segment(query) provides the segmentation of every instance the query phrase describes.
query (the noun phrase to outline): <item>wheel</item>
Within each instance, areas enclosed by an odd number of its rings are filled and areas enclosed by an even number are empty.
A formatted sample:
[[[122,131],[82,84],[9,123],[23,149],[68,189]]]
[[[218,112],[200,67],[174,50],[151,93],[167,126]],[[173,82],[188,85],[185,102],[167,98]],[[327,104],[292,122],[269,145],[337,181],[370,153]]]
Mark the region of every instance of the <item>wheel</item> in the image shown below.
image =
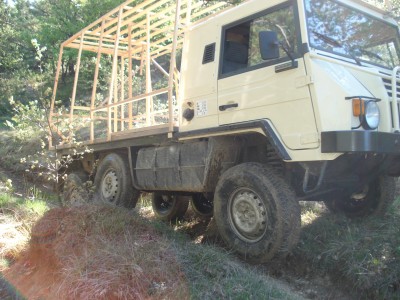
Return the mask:
[[[82,172],[75,172],[68,175],[64,183],[63,196],[63,204],[67,206],[74,206],[82,204],[87,200],[88,195],[85,190],[83,184],[87,181],[88,177],[86,173]]]
[[[128,208],[134,208],[140,196],[140,192],[134,189],[129,168],[129,164],[126,158],[114,153],[113,153],[106,156],[101,162],[96,173],[94,183],[96,191],[95,194],[97,200],[103,203],[118,206],[122,206]]]
[[[188,208],[189,202],[189,197],[184,196],[172,195],[167,195],[159,193],[153,193],[152,200],[152,206],[155,216],[159,219],[165,221],[173,221],[182,218],[185,214]]]
[[[207,217],[212,217],[213,213],[213,201],[202,194],[196,194],[192,196],[191,202],[191,206],[194,212],[199,216],[209,218]]]
[[[385,214],[389,206],[392,204],[396,197],[396,180],[394,177],[380,176],[368,185],[364,186],[363,190],[352,195],[348,198],[342,198],[325,201],[325,204],[330,211],[334,213],[344,213],[346,216],[351,218],[356,217],[363,217],[372,215],[381,216]]]
[[[259,263],[265,262],[279,255],[285,255],[291,251],[298,241],[300,230],[300,207],[290,186],[277,174],[267,166],[256,163],[247,163],[233,167],[226,171],[220,179],[217,185],[214,198],[214,217],[219,232],[225,243],[242,257],[250,262]]]

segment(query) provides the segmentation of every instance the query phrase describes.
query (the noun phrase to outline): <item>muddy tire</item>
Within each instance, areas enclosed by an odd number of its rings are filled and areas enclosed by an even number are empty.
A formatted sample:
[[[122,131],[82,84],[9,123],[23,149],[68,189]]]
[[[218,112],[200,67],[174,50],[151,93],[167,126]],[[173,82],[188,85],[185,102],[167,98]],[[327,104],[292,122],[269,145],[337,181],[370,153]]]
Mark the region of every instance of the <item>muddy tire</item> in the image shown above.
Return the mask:
[[[113,153],[106,156],[101,162],[97,170],[94,182],[95,188],[95,199],[99,202],[115,206],[122,206],[126,208],[134,208],[140,196],[140,192],[133,188],[128,159],[117,154]]]
[[[156,217],[161,220],[169,222],[170,221],[174,221],[183,218],[188,208],[190,197],[174,195],[167,195],[159,193],[153,193],[152,200],[152,205],[153,211]]]
[[[212,217],[213,213],[213,201],[202,194],[199,193],[192,196],[191,201],[190,201],[192,209],[195,213],[198,216],[204,218],[208,218]]]
[[[214,215],[219,233],[227,245],[235,251],[244,259],[250,262],[257,263],[265,262],[277,256],[285,256],[297,244],[300,232],[300,207],[290,186],[277,174],[267,166],[256,163],[246,163],[232,168],[225,172],[220,179],[216,188],[214,199]]]
[[[83,185],[88,179],[87,173],[81,172],[75,172],[68,175],[64,183],[63,194],[63,204],[66,206],[75,206],[84,204],[88,199],[88,194]]]
[[[347,198],[342,198],[325,201],[325,204],[330,211],[334,213],[342,213],[351,218],[371,216],[383,216],[396,198],[396,180],[394,177],[380,176],[368,185],[359,194],[355,194],[351,197]]]

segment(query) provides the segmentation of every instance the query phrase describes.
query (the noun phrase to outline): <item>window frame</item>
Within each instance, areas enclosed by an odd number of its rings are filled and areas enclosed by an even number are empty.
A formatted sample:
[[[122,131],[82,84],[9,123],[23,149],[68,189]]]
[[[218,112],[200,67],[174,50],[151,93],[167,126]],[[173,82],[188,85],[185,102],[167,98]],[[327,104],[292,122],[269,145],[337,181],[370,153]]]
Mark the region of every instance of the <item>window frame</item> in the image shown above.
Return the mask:
[[[248,22],[275,12],[282,9],[286,8],[293,7],[294,21],[296,33],[297,41],[297,51],[293,54],[293,58],[296,59],[303,57],[302,48],[302,44],[300,23],[298,6],[296,0],[289,0],[291,1],[286,1],[279,4],[236,21],[223,26],[222,27],[221,39],[220,46],[219,64],[218,79],[222,79],[263,68],[287,62],[292,60],[287,56],[275,59],[234,71],[225,73],[223,73],[223,68],[225,49],[226,31],[240,24]]]
[[[302,0],[304,1],[304,12],[306,29],[308,36],[308,40],[307,42],[310,48],[330,54],[336,56],[333,58],[343,61],[348,62],[353,64],[357,64],[352,56],[338,53],[333,51],[330,51],[321,47],[317,47],[311,44],[310,36],[311,36],[310,28],[308,22],[309,16],[306,7],[306,0]],[[368,12],[363,11],[356,7],[349,5],[346,3],[336,0],[329,0],[335,3],[340,6],[342,6],[348,9],[356,11],[378,21],[379,21],[396,29],[398,35],[400,38],[400,28],[391,22],[387,21],[376,16]],[[362,63],[369,65],[378,67],[389,70],[392,70],[393,68],[376,63],[369,61],[364,60],[359,58]],[[400,61],[400,42],[398,48],[394,42],[397,54]]]

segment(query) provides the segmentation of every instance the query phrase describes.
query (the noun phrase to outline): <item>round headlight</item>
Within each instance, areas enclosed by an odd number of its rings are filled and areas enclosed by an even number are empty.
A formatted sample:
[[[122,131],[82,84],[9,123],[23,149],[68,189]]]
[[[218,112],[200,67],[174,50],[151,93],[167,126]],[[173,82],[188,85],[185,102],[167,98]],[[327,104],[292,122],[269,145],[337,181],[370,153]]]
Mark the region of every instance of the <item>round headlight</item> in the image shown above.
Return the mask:
[[[365,129],[369,129],[373,130],[378,128],[380,121],[380,111],[378,106],[376,102],[374,101],[369,101],[365,103],[365,113],[363,122],[363,126]]]

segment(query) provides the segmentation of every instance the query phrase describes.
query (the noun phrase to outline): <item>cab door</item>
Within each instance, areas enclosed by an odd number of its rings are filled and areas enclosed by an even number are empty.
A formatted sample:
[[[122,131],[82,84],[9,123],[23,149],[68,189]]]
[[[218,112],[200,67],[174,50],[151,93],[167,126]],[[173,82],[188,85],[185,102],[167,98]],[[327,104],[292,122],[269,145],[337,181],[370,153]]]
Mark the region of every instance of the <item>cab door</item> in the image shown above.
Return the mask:
[[[233,124],[263,119],[269,120],[271,124],[287,147],[291,149],[298,149],[315,148],[319,146],[319,142],[309,88],[310,79],[308,78],[301,49],[301,41],[297,9],[293,0],[268,9],[260,13],[227,25],[223,27],[218,86],[218,93],[219,125]],[[276,32],[279,43],[279,56],[269,60],[262,60],[260,46],[260,32]]]

